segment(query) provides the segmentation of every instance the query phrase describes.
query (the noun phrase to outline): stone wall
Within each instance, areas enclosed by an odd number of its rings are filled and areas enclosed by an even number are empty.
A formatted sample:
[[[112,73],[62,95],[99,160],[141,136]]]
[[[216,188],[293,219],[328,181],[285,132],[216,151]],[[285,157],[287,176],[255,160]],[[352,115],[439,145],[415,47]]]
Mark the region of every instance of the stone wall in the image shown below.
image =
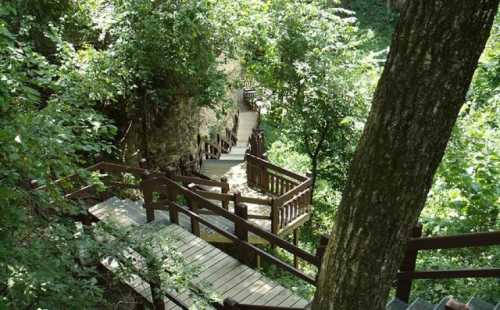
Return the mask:
[[[160,117],[155,116],[155,120],[146,120],[146,127],[142,119],[134,120],[122,146],[122,161],[136,166],[142,158],[147,158],[149,167],[164,170],[168,167],[179,167],[181,162],[191,161],[199,162],[198,141],[198,136],[204,141],[212,141],[218,133],[225,137],[225,128],[232,128],[235,114],[238,110],[238,105],[241,100],[241,92],[236,82],[240,75],[239,63],[234,62],[223,66],[224,71],[228,74],[229,81],[234,81],[234,85],[228,85],[226,102],[222,102],[215,108],[200,107],[194,104],[188,99],[182,99],[176,104],[169,107],[167,111],[162,111]],[[146,117],[156,114],[159,111],[147,111]],[[192,167],[195,169],[200,167]]]

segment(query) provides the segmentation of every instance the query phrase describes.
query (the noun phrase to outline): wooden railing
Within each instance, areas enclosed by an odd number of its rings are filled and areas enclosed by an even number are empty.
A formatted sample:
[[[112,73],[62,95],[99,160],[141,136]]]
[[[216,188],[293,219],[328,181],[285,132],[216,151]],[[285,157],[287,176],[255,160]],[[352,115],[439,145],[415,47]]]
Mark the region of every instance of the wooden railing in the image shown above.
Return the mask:
[[[231,149],[237,142],[237,135],[239,120],[239,110],[234,116],[232,128],[225,128],[225,135],[216,134],[214,141],[204,141],[199,134],[197,138],[198,150],[198,156],[200,160],[199,165],[201,167],[203,159],[219,159],[222,153],[229,153]]]
[[[252,233],[265,240],[272,245],[278,246],[305,261],[315,266],[319,266],[319,261],[318,257],[308,253],[289,242],[275,235],[248,221],[247,212],[247,207],[243,204],[237,204],[235,208],[235,213],[230,212],[214,204],[195,192],[167,177],[159,175],[154,175],[142,182],[142,187],[144,195],[144,205],[146,209],[148,223],[154,220],[154,210],[161,210],[168,211],[172,222],[179,223],[179,213],[183,213],[191,218],[191,232],[199,237],[200,233],[200,224],[204,225],[239,245],[241,248],[240,252],[243,260],[249,257],[249,252],[253,252],[268,259],[272,263],[306,281],[312,284],[315,284],[315,279],[306,274],[283,261],[275,257],[256,246],[248,242],[248,234]],[[235,230],[234,234],[227,231],[208,221],[198,214],[205,209],[225,218],[234,223]],[[158,202],[153,202],[153,193],[160,193],[168,198]],[[190,203],[186,206],[182,206],[177,203],[177,196],[183,196]]]
[[[266,158],[265,143],[264,133],[263,130],[258,128],[254,128],[250,137],[249,138],[249,143],[247,152],[252,155],[259,158]]]
[[[271,220],[272,222],[271,231],[277,234],[298,219],[307,219],[302,215],[309,215],[311,211],[311,203],[312,179],[295,173],[275,165],[263,159],[248,153],[246,157],[247,169],[247,179],[248,185],[258,188],[262,192],[277,196],[273,201],[271,212]]]
[[[407,244],[403,261],[397,274],[395,284],[397,298],[405,302],[409,302],[412,283],[413,279],[442,279],[465,278],[500,278],[500,268],[459,269],[453,270],[441,270],[419,271],[415,271],[418,252],[424,250],[463,248],[490,246],[496,246],[500,245],[500,231],[491,232],[473,233],[446,236],[430,237],[421,238],[422,232],[422,225],[418,224],[412,231],[412,236]],[[326,246],[328,242],[328,237],[322,236],[317,252],[317,256],[322,260]]]
[[[408,302],[410,297],[412,282],[415,279],[441,279],[464,278],[486,278],[491,277],[496,278],[500,278],[500,268],[465,269],[447,270],[415,271],[418,252],[424,250],[442,249],[463,248],[500,245],[500,231],[492,232],[474,233],[445,236],[421,238],[422,230],[422,225],[418,224],[414,229],[412,233],[412,237],[408,242],[403,261],[397,276],[396,285],[396,297],[401,300]]]

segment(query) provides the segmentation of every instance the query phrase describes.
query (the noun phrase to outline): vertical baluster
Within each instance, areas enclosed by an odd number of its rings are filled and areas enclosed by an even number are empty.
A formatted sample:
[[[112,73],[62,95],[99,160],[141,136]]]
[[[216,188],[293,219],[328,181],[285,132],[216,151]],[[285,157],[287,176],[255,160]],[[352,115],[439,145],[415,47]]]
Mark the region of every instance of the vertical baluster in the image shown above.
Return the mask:
[[[274,185],[275,179],[274,174],[270,174],[269,177],[269,178],[271,182],[271,186],[270,193],[274,194]]]

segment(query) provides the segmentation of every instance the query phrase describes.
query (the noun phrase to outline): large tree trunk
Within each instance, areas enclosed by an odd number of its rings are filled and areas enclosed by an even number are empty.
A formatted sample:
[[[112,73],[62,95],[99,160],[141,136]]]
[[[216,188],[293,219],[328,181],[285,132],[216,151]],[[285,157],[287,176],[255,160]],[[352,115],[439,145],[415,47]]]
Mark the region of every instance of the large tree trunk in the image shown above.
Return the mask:
[[[415,225],[425,202],[436,169],[442,158],[446,145],[469,86],[480,55],[487,40],[500,0],[413,0],[408,2],[402,13],[394,35],[389,56],[375,94],[370,114],[362,137],[350,168],[349,176],[337,216],[336,225],[326,251],[313,304],[313,309],[353,310],[366,309],[383,309],[392,283],[402,258],[403,250],[411,228]]]

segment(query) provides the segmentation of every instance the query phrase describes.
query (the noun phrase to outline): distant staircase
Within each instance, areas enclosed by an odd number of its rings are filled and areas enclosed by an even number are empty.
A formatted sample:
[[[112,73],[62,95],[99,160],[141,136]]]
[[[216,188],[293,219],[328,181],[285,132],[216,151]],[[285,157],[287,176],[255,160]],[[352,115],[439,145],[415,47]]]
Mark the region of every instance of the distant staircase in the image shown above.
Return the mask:
[[[237,134],[237,140],[236,145],[231,148],[230,152],[221,154],[220,159],[208,159],[202,162],[201,173],[215,180],[218,180],[230,171],[234,167],[239,165],[244,162],[246,152],[249,139],[253,131],[258,125],[258,112],[252,111],[243,103],[240,103],[239,110],[239,120]]]

